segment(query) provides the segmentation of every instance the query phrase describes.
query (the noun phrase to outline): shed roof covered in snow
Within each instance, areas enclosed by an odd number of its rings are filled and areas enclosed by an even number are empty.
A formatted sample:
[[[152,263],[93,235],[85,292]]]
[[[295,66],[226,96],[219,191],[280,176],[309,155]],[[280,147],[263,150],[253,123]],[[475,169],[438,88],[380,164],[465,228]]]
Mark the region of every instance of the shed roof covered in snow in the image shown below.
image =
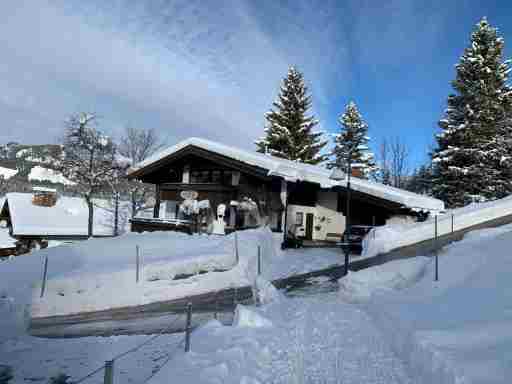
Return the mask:
[[[42,206],[33,204],[33,193],[7,193],[0,215],[7,218],[12,228],[12,234],[16,237],[44,237],[63,238],[86,237],[88,228],[88,209],[84,200],[77,197],[60,196],[54,206]],[[108,207],[108,202],[104,200],[95,201],[93,233],[94,236],[113,236],[113,216],[111,211]]]
[[[166,163],[169,159],[174,157],[190,148],[196,148],[213,153],[262,170],[269,176],[278,177],[290,182],[303,181],[318,184],[323,188],[332,188],[337,186],[346,187],[346,181],[336,181],[329,179],[331,171],[323,167],[301,163],[238,148],[200,138],[189,138],[165,149],[132,167],[129,171],[129,176],[133,178],[141,177],[145,174]],[[440,200],[359,178],[355,177],[351,179],[351,187],[358,192],[396,203],[411,209],[434,210],[444,210],[444,203]]]

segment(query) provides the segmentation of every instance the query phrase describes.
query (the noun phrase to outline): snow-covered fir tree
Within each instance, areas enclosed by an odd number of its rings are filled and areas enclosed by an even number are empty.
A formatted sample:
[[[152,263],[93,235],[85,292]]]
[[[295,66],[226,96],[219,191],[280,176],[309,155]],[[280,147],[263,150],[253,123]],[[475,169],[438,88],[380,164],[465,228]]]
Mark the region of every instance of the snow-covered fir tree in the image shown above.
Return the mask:
[[[351,162],[353,167],[358,167],[364,177],[368,178],[369,175],[377,169],[375,162],[374,155],[369,149],[368,144],[370,139],[368,136],[368,126],[363,118],[354,102],[350,102],[346,107],[345,112],[339,117],[338,122],[340,126],[340,133],[334,135],[335,139],[335,146],[331,155],[334,158],[327,164],[328,168],[339,167],[343,170],[347,170],[349,154],[351,157]]]
[[[295,67],[290,67],[287,76],[283,80],[278,98],[273,104],[274,108],[264,116],[267,122],[265,130],[265,136],[256,141],[257,151],[263,153],[268,153],[274,156],[311,164],[318,164],[325,160],[325,156],[320,153],[322,148],[328,143],[322,139],[323,133],[314,131],[314,127],[318,124],[318,120],[312,115],[307,114],[312,102],[302,74]]]
[[[436,136],[438,146],[432,156],[434,166],[433,185],[433,194],[446,202],[449,207],[463,206],[473,201],[483,201],[501,198],[512,193],[512,180],[511,165],[512,91],[508,83],[509,62],[503,60],[504,40],[484,17],[477,25],[472,35],[470,45],[465,51],[456,67],[457,73],[452,85],[455,93],[448,97],[448,106],[443,119],[438,122],[442,132]]]
[[[415,169],[405,185],[405,189],[416,193],[430,196],[432,193],[432,176],[431,167],[426,165],[421,165],[419,168]]]
[[[119,173],[119,167],[116,160],[116,149],[111,139],[100,132],[94,126],[96,119],[94,114],[81,113],[70,117],[64,139],[64,157],[59,162],[58,168],[67,179],[75,183],[80,193],[87,203],[88,209],[88,237],[93,236],[93,196],[109,188]]]

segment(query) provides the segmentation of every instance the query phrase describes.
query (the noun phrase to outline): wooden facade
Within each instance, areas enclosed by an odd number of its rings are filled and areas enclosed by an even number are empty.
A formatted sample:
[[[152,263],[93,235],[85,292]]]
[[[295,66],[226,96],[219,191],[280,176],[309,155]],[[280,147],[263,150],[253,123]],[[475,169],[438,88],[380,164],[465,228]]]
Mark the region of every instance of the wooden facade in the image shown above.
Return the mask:
[[[226,207],[225,215],[226,227],[227,232],[236,229],[251,228],[266,224],[273,217],[274,229],[279,230],[284,206],[280,200],[281,185],[280,181],[267,175],[267,170],[246,165],[229,158],[194,147],[188,147],[153,166],[146,168],[141,172],[135,172],[130,176],[146,183],[155,184],[156,199],[153,217],[179,220],[190,219],[182,214],[179,210],[179,206],[183,202],[182,191],[192,191],[197,195],[196,201],[208,200],[211,208],[207,218],[211,222],[216,214],[217,207],[222,204]],[[249,214],[240,208],[238,203],[244,199],[254,202],[257,207],[256,214]],[[139,231],[146,226],[150,229],[154,224],[132,221],[132,230]],[[160,212],[160,208],[164,202],[172,204],[175,208],[169,212],[164,213]],[[160,228],[166,225],[155,220],[155,225]],[[167,227],[172,230],[172,224]]]

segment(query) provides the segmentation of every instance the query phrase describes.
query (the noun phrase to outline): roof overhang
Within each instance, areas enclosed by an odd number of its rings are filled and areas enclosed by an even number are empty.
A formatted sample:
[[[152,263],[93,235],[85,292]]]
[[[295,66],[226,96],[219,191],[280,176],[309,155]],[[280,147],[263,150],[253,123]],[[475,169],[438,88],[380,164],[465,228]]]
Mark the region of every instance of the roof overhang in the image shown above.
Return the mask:
[[[190,144],[146,166],[128,171],[127,177],[130,179],[136,179],[143,180],[148,176],[167,166],[171,165],[172,163],[190,155],[195,155],[212,161],[228,167],[233,168],[254,176],[265,179],[270,179],[269,170],[264,168],[247,164],[243,162],[197,146]]]

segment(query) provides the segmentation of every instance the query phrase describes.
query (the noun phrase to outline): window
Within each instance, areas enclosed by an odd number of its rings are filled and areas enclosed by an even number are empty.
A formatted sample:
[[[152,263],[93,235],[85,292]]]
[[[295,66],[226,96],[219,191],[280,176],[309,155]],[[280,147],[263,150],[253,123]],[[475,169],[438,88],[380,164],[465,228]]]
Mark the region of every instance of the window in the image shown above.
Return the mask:
[[[232,185],[232,171],[224,171],[223,174],[223,184],[226,185]]]
[[[222,172],[219,170],[215,170],[211,172],[213,173],[212,174],[211,179],[213,183],[220,184],[222,180]]]
[[[220,170],[192,170],[190,173],[190,184],[208,184],[212,183],[219,184],[223,181],[223,172]],[[231,177],[231,174],[228,175]]]
[[[304,216],[302,212],[298,212],[297,211],[296,216],[295,224],[299,226],[303,226],[303,216]]]

